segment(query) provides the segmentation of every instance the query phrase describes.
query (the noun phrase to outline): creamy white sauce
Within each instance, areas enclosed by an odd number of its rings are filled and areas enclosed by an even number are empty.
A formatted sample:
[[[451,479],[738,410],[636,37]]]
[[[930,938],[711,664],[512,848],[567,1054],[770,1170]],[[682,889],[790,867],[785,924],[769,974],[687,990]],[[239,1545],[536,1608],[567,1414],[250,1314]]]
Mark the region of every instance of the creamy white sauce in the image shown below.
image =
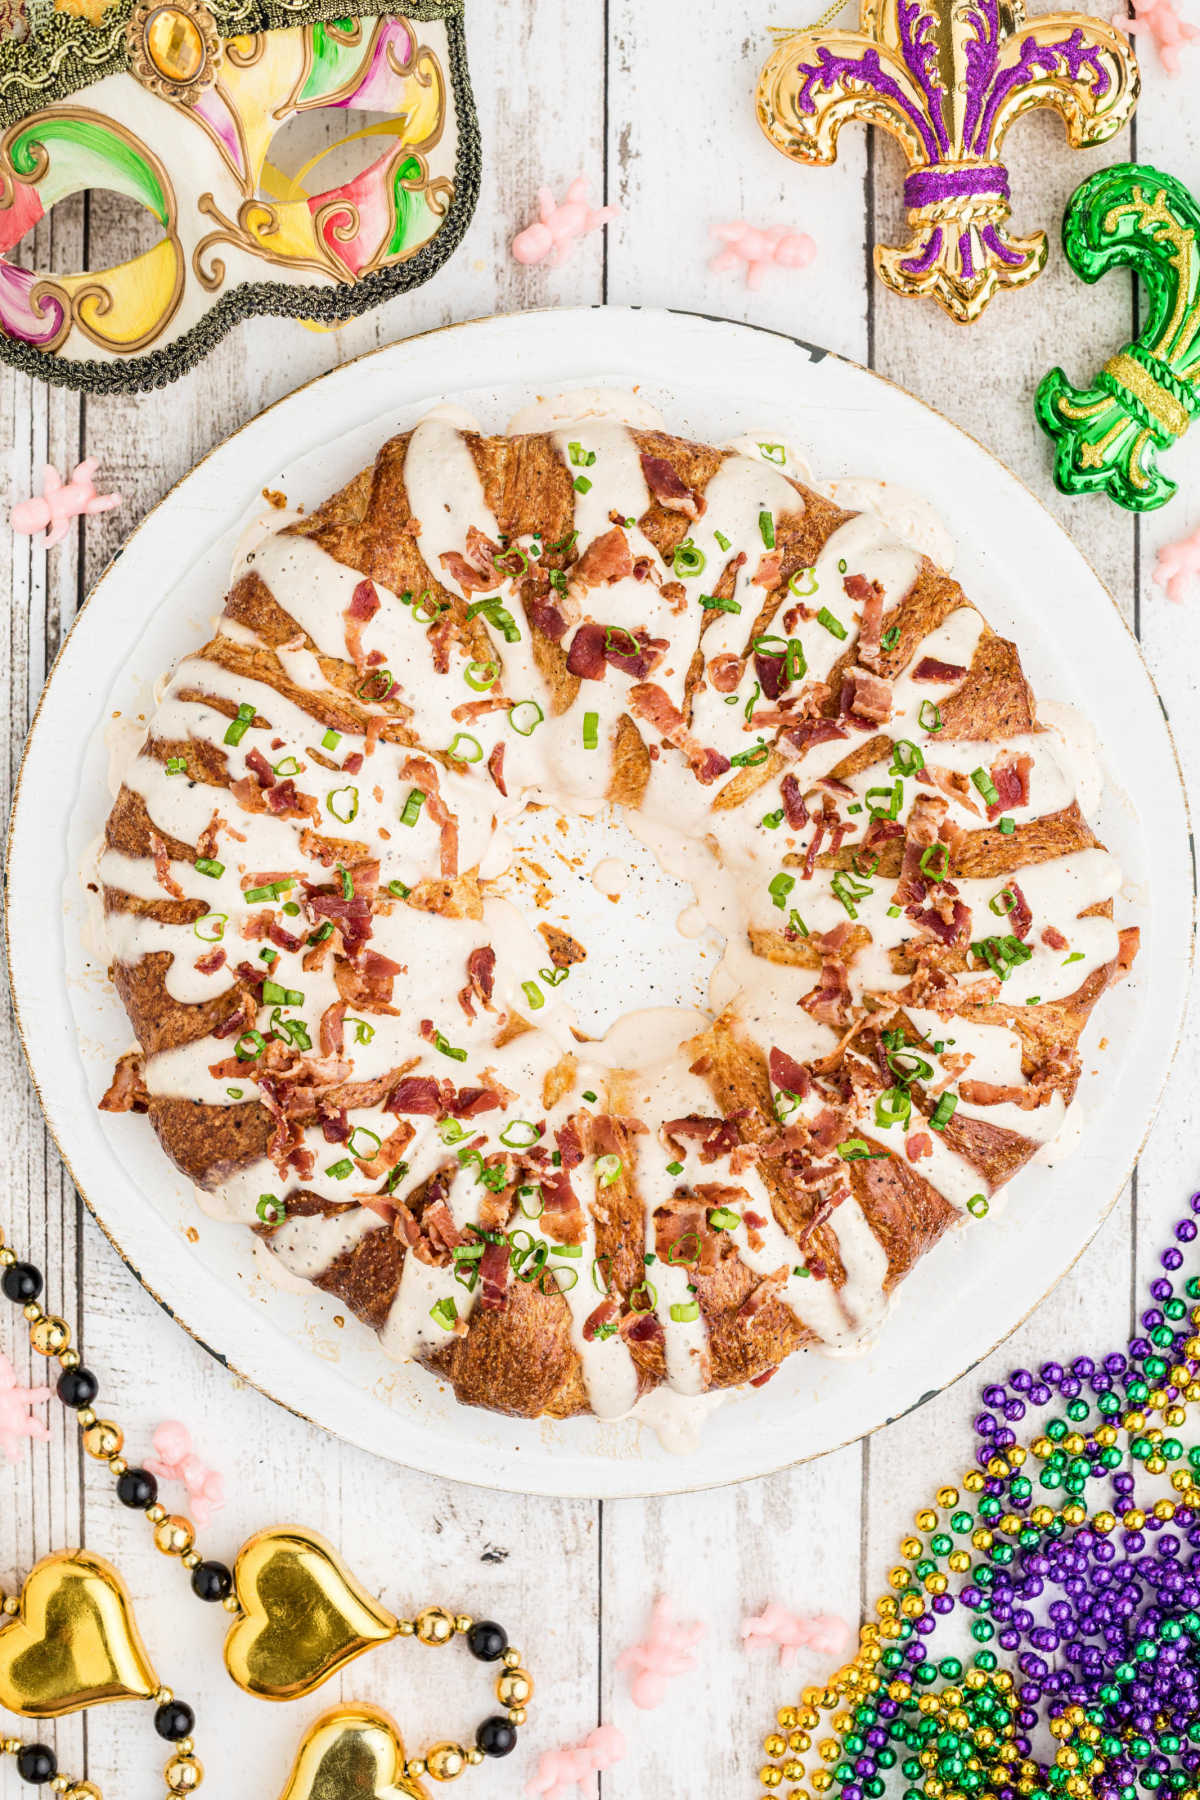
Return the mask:
[[[220,746],[236,779],[256,748],[316,802],[315,832],[359,842],[401,892],[372,921],[371,949],[395,961],[391,1014],[348,1012],[340,1058],[362,1082],[405,1069],[463,1086],[497,1084],[509,1098],[455,1135],[430,1117],[414,1115],[397,1200],[449,1165],[449,1209],[460,1232],[476,1222],[486,1190],[460,1148],[481,1137],[489,1154],[514,1120],[535,1121],[548,1148],[572,1114],[610,1110],[644,1121],[628,1178],[644,1212],[649,1306],[662,1328],[667,1384],[638,1401],[638,1369],[621,1335],[594,1336],[588,1323],[599,1302],[593,1208],[604,1206],[603,1170],[590,1155],[571,1174],[587,1227],[579,1258],[566,1256],[539,1219],[513,1218],[562,1276],[571,1334],[593,1411],[606,1419],[630,1413],[678,1436],[725,1396],[713,1393],[701,1277],[655,1255],[656,1215],[705,1181],[730,1189],[728,1241],[756,1278],[783,1276],[776,1295],[828,1354],[848,1354],[871,1342],[886,1315],[887,1255],[857,1199],[840,1196],[826,1222],[846,1274],[840,1287],[808,1264],[761,1174],[666,1143],[660,1121],[717,1111],[709,1084],[691,1068],[708,1015],[679,1007],[627,1012],[601,1041],[582,1041],[569,996],[512,873],[514,823],[529,804],[596,812],[609,792],[616,724],[629,707],[629,678],[612,666],[557,718],[509,583],[496,587],[522,628],[514,642],[485,614],[499,676],[482,691],[456,644],[447,675],[434,670],[423,598],[375,586],[380,606],[358,635],[368,667],[387,669],[421,752],[326,729],[309,704],[327,690],[321,659],[347,660],[347,612],[361,577],[304,538],[280,536],[278,513],[247,528],[233,573],[257,573],[306,639],[277,653],[291,696],[193,655],[161,683],[153,736]],[[514,416],[512,431],[548,431],[574,486],[578,554],[622,519],[631,550],[652,572],[577,594],[581,617],[668,640],[651,681],[681,708],[693,652],[747,659],[734,694],[705,677],[691,702],[691,735],[729,759],[762,745],[779,759],[741,806],[713,806],[731,774],[706,787],[672,748],[654,756],[644,804],[626,823],[696,895],[677,923],[687,938],[715,930],[725,941],[708,1000],[750,1043],[814,1063],[836,1048],[839,1033],[802,1010],[819,970],[756,955],[751,935],[777,938],[794,915],[812,937],[846,923],[850,912],[825,869],[802,874],[813,826],[791,829],[781,811],[784,775],[812,796],[865,732],[800,751],[753,718],[763,703],[747,636],[770,588],[754,581],[780,521],[803,517],[808,467],[799,449],[766,433],[739,439],[706,489],[704,513],[686,526],[694,566],[667,567],[638,524],[652,501],[633,428],[658,428],[660,416],[638,397],[585,389],[539,401]],[[192,846],[220,814],[211,867],[102,852],[98,877],[111,892],[156,901],[173,890],[209,909],[197,929],[108,911],[107,951],[122,966],[166,952],[168,996],[189,1006],[227,992],[232,966],[248,960],[290,997],[258,1014],[263,1034],[282,1018],[319,1044],[323,1016],[338,998],[331,967],[302,969],[311,922],[300,909],[304,883],[328,883],[329,866],[301,848],[297,821],[242,810],[232,796],[134,751],[142,721],[114,732],[114,776],[140,797],[160,835]],[[907,745],[908,771],[898,776],[889,754],[853,777],[837,802],[848,846],[860,842],[881,792],[899,782],[890,815],[903,828],[920,796],[942,794],[961,833],[995,830],[981,787],[1004,758],[1028,759],[1028,801],[1007,807],[1015,828],[1100,797],[1094,735],[1067,708],[1044,707],[1037,731],[1005,740],[942,740],[928,719],[963,683],[986,627],[966,603],[926,636],[891,686],[891,717],[867,732]],[[813,568],[776,610],[804,601],[793,629],[810,681],[822,682],[856,640],[862,608],[844,582],[860,574],[884,590],[883,631],[919,574],[924,553],[948,567],[952,545],[921,497],[887,484],[839,481],[822,490],[858,513],[828,538]],[[1008,969],[999,996],[1008,1008],[1065,998],[1117,954],[1115,923],[1081,914],[1119,892],[1120,870],[1106,851],[1091,849],[1023,865],[1005,879],[955,881],[973,942],[1002,938],[1011,926],[997,893],[1015,883],[1032,913],[1027,958]],[[1025,1090],[1020,1036],[1008,1026],[907,1005],[936,1091],[956,1096],[958,1113],[1015,1132],[1039,1161],[1057,1160],[1078,1128],[1079,1111],[1051,1092],[1037,1105],[971,1102],[956,1093],[961,1079]],[[472,600],[478,590],[454,574],[474,535],[500,539],[467,433],[479,429],[460,409],[441,407],[413,431],[403,470],[421,556],[439,584]],[[254,1224],[262,1195],[286,1198],[289,1182],[338,1203],[379,1188],[315,1125],[300,1134],[315,1167],[301,1184],[265,1159],[233,1172],[202,1200],[212,1215]],[[380,1342],[397,1359],[424,1358],[447,1343],[446,1315],[469,1322],[478,1294],[410,1253]],[[207,1038],[146,1059],[150,1094],[228,1105],[256,1098],[252,1054],[243,1068],[235,1040]],[[481,882],[482,917],[460,919],[415,909],[401,891],[441,875],[442,836],[427,799],[406,824],[413,756],[444,756],[455,743],[457,760],[436,763],[438,792],[458,823],[457,871]],[[917,928],[893,900],[894,882],[866,876],[852,915],[870,937],[849,968],[852,987],[890,1001],[910,980],[900,954]],[[288,1218],[269,1244],[286,1281],[311,1281],[382,1222],[364,1206],[329,1218]],[[958,1211],[990,1191],[979,1169],[935,1130],[917,1168]],[[869,1098],[846,1109],[845,1132],[882,1141],[898,1156],[923,1121],[881,1126]],[[470,952],[489,944],[497,955],[492,1009],[460,1002]],[[449,715],[486,692],[543,712],[523,734],[502,707],[459,724]],[[378,1103],[356,1108],[351,1119],[360,1149],[391,1137],[402,1121]],[[266,721],[226,748],[230,714],[208,701],[252,707]],[[263,960],[262,908],[302,946]],[[626,865],[606,857],[589,874],[601,894],[623,893]],[[739,554],[731,609],[700,607]],[[280,869],[294,884],[272,902],[244,895]],[[217,628],[231,645],[259,647],[253,630],[225,618]],[[572,1074],[551,1108],[542,1085],[568,1055]],[[504,1015],[534,1027],[498,1048],[497,1025]],[[507,797],[485,772],[502,745]],[[916,679],[927,658],[952,666],[949,676]],[[792,1116],[813,1121],[825,1101],[816,1093]],[[584,744],[583,713],[595,714],[595,749]],[[195,967],[223,949],[217,969]]]

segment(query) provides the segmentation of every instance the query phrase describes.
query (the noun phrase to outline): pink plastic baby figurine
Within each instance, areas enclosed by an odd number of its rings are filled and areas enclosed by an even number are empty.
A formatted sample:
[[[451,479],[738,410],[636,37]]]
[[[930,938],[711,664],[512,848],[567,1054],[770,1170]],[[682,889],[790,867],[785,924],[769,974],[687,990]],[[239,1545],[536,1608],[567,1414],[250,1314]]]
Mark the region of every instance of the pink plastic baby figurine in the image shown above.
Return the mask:
[[[808,1648],[826,1655],[837,1654],[850,1637],[851,1631],[846,1621],[834,1615],[799,1615],[791,1612],[778,1603],[772,1602],[765,1607],[761,1615],[748,1618],[743,1623],[741,1634],[747,1649],[762,1644],[778,1644],[780,1648],[780,1666],[787,1669],[794,1662],[799,1649]]]
[[[1170,76],[1177,76],[1180,71],[1180,49],[1184,43],[1200,40],[1200,29],[1179,17],[1173,0],[1133,0],[1134,15],[1131,19],[1124,11],[1113,14],[1112,23],[1132,35],[1141,32],[1149,32],[1158,48],[1162,64]]]
[[[670,1603],[664,1598],[659,1598],[653,1608],[650,1627],[646,1640],[625,1650],[617,1660],[616,1668],[630,1671],[630,1692],[634,1703],[639,1709],[652,1710],[663,1703],[669,1681],[694,1669],[697,1661],[695,1647],[707,1632],[707,1626],[700,1622],[682,1623],[674,1620]]]
[[[816,244],[810,236],[778,227],[761,230],[742,221],[713,225],[709,233],[726,245],[710,262],[710,268],[719,273],[745,264],[747,287],[755,290],[761,287],[768,268],[774,266],[792,269],[806,267],[816,255]]]
[[[1200,527],[1190,537],[1162,547],[1158,552],[1152,579],[1155,584],[1165,589],[1170,600],[1176,604],[1182,604],[1190,581],[1200,577]]]
[[[14,532],[27,535],[46,533],[35,547],[47,550],[66,538],[70,521],[77,516],[90,516],[121,505],[120,494],[98,494],[93,481],[99,461],[88,457],[77,465],[68,481],[64,483],[52,465],[45,465],[43,480],[43,495],[18,502],[12,509],[11,522]]]
[[[156,1430],[153,1437],[154,1455],[143,1459],[146,1470],[160,1480],[178,1480],[185,1486],[191,1503],[190,1508],[195,1524],[203,1528],[209,1523],[213,1513],[225,1505],[224,1478],[219,1472],[209,1469],[193,1451],[190,1433],[180,1421],[165,1421]]]
[[[18,1385],[15,1371],[5,1355],[0,1352],[0,1444],[9,1462],[16,1462],[21,1452],[21,1442],[26,1439],[46,1442],[50,1437],[50,1430],[44,1422],[31,1414],[30,1408],[49,1399],[52,1391],[47,1387],[24,1388]]]
[[[624,1758],[627,1747],[622,1733],[615,1726],[605,1725],[597,1728],[578,1746],[546,1751],[540,1757],[536,1774],[525,1784],[525,1794],[533,1800],[566,1800],[592,1774],[605,1771]]]
[[[581,175],[568,188],[565,200],[561,205],[556,202],[550,188],[544,186],[538,190],[539,219],[518,234],[512,244],[512,256],[523,265],[537,264],[549,257],[551,267],[560,266],[571,255],[575,240],[599,229],[620,216],[620,209],[612,205],[593,210],[588,199],[588,180]]]

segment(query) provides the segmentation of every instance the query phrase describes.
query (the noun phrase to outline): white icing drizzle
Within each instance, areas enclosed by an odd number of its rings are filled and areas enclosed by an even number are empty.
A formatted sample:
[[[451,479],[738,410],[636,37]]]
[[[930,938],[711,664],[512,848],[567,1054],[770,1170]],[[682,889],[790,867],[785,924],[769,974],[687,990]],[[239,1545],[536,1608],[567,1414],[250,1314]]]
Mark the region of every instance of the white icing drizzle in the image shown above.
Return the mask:
[[[123,772],[160,836],[194,846],[219,815],[208,868],[103,850],[98,876],[113,898],[201,900],[208,912],[195,929],[108,907],[109,955],[124,968],[166,952],[168,997],[188,1007],[226,993],[236,964],[248,962],[288,997],[264,1000],[258,1033],[292,1027],[318,1057],[323,1018],[338,999],[332,959],[308,972],[304,883],[328,887],[331,867],[300,829],[363,844],[395,897],[373,912],[370,949],[395,963],[389,1012],[346,1010],[341,1060],[361,1083],[401,1071],[501,1093],[503,1104],[464,1122],[388,1112],[385,1097],[352,1109],[350,1150],[312,1123],[298,1134],[313,1169],[300,1183],[265,1157],[225,1176],[203,1202],[217,1216],[257,1224],[261,1199],[297,1186],[336,1204],[380,1192],[357,1150],[411,1125],[396,1202],[448,1168],[447,1206],[459,1233],[476,1225],[488,1191],[464,1146],[494,1155],[508,1126],[528,1119],[546,1148],[586,1108],[646,1121],[625,1177],[643,1209],[649,1305],[662,1331],[668,1391],[638,1398],[639,1368],[622,1334],[591,1329],[606,1284],[597,1277],[595,1209],[604,1206],[603,1166],[590,1154],[570,1172],[585,1224],[578,1258],[556,1242],[547,1217],[512,1219],[560,1280],[591,1409],[603,1418],[714,1404],[701,1276],[656,1254],[656,1214],[713,1181],[731,1193],[723,1240],[759,1280],[787,1271],[776,1297],[830,1354],[862,1348],[886,1316],[887,1253],[844,1183],[825,1222],[846,1274],[840,1286],[808,1264],[759,1170],[668,1143],[658,1122],[716,1112],[691,1044],[710,1019],[681,1009],[626,1014],[602,1042],[579,1042],[565,981],[510,880],[510,826],[528,804],[596,810],[611,786],[616,721],[629,709],[629,678],[612,666],[557,717],[516,594],[496,584],[520,629],[514,641],[484,612],[499,676],[487,690],[471,685],[463,649],[451,644],[449,673],[437,674],[429,651],[430,597],[374,588],[380,605],[360,631],[361,654],[395,682],[408,734],[423,750],[327,730],[314,699],[331,694],[320,659],[347,660],[346,615],[362,577],[304,537],[283,536],[260,520],[240,545],[234,575],[256,574],[305,639],[275,652],[294,698],[201,654],[185,659],[161,687],[152,738],[221,747],[235,780],[255,747],[317,805],[315,820],[247,813],[228,792],[171,769],[144,747]],[[634,430],[659,427],[658,414],[636,397],[584,389],[524,408],[513,430],[546,430],[575,488],[576,557],[620,521],[641,573],[577,595],[583,619],[668,640],[650,680],[683,710],[692,655],[746,659],[732,694],[704,676],[689,702],[692,737],[728,758],[775,742],[776,728],[754,723],[762,701],[749,633],[772,585],[755,582],[782,522],[803,519],[808,468],[797,448],[766,435],[738,440],[707,486],[702,516],[686,525],[692,559],[668,566],[640,527],[652,497]],[[646,795],[629,825],[697,895],[678,923],[688,937],[713,927],[726,941],[709,1000],[748,1042],[814,1063],[834,1050],[840,1033],[800,1009],[819,971],[754,955],[751,933],[780,934],[794,913],[812,938],[848,921],[827,869],[801,873],[813,826],[792,830],[781,813],[782,776],[794,773],[809,793],[864,738],[861,732],[799,752],[781,739],[782,764],[739,807],[713,807],[725,781],[703,786],[673,749],[654,755]],[[965,602],[928,633],[891,685],[891,717],[870,732],[917,748],[929,779],[907,774],[890,816],[903,828],[919,798],[943,793],[951,822],[968,836],[996,828],[975,777],[1004,759],[1028,759],[1028,799],[1005,809],[1015,828],[1099,799],[1094,741],[1066,709],[1045,709],[1036,731],[996,741],[941,739],[926,718],[964,679],[917,680],[922,658],[969,670],[986,626]],[[917,495],[845,480],[823,489],[840,504],[866,507],[828,537],[811,571],[780,597],[811,682],[823,682],[856,641],[862,607],[844,587],[849,574],[881,585],[884,630],[932,551],[950,560],[944,529]],[[1118,954],[1112,919],[1081,916],[1118,892],[1121,872],[1108,852],[1093,847],[1021,864],[1010,877],[955,880],[973,944],[1010,930],[997,893],[1017,884],[1031,913],[1026,959],[1008,968],[999,997],[1007,1008],[1065,999]],[[1025,1090],[1021,1036],[1006,1025],[905,1004],[938,1092],[955,1094],[957,1117],[1003,1128],[1046,1157],[1069,1137],[1073,1115],[1059,1091],[985,1105],[956,1095],[960,1079]],[[417,545],[435,582],[472,602],[451,571],[473,534],[501,543],[468,436],[475,422],[441,407],[412,431],[403,468]],[[542,712],[527,734],[500,707],[461,725],[479,759],[437,764],[438,791],[458,823],[458,871],[482,882],[482,917],[453,917],[405,905],[404,891],[440,875],[441,833],[428,803],[404,823],[413,756],[445,755],[459,728],[450,713],[488,691]],[[380,1340],[395,1358],[426,1358],[470,1320],[479,1296],[449,1266],[408,1254]],[[207,1037],[146,1058],[149,1094],[226,1106],[257,1098],[252,1053],[240,1068],[239,1039]],[[911,980],[892,957],[915,933],[888,880],[866,880],[852,916],[870,935],[850,967],[853,986],[887,1001]],[[288,1276],[311,1282],[386,1220],[363,1204],[339,1213],[286,1217],[269,1246]],[[844,1125],[905,1155],[904,1138],[923,1130],[930,1146],[915,1166],[958,1211],[989,1188],[979,1168],[913,1112],[908,1124],[880,1125],[870,1096],[846,1107]],[[838,801],[845,845],[856,846],[872,819],[870,796],[898,778],[889,753],[852,777]],[[469,955],[485,945],[496,952],[492,1004],[460,1002]],[[250,627],[225,617],[216,628],[230,650],[267,650]],[[606,860],[592,874],[602,893],[620,895],[624,868]],[[231,706],[264,718],[227,749]],[[702,608],[735,560],[731,606]],[[245,898],[275,871],[292,884],[266,901]],[[788,1117],[814,1124],[825,1101],[815,1089]],[[490,753],[503,745],[507,798],[485,772]],[[543,1084],[569,1055],[574,1064],[547,1108]],[[535,1028],[496,1044],[504,1015]],[[582,714],[595,714],[597,748],[584,748]],[[529,537],[517,547],[534,561],[546,548]],[[263,939],[264,905],[278,941]]]

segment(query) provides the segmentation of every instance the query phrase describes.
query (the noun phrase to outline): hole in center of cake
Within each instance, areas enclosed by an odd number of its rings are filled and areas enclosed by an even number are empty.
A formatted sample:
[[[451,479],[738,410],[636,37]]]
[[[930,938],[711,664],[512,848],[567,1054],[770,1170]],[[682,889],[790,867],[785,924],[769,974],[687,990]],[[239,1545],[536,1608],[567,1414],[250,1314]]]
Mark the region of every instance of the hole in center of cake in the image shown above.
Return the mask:
[[[508,871],[491,886],[511,899],[535,928],[543,926],[565,933],[586,951],[586,958],[570,965],[569,996],[579,1030],[591,1037],[603,1037],[620,1018],[640,1009],[671,1007],[707,1009],[709,985],[723,949],[723,937],[704,922],[691,885],[662,868],[652,851],[635,837],[619,811],[609,806],[593,817],[562,814],[550,807],[529,807],[507,830],[514,851]]]

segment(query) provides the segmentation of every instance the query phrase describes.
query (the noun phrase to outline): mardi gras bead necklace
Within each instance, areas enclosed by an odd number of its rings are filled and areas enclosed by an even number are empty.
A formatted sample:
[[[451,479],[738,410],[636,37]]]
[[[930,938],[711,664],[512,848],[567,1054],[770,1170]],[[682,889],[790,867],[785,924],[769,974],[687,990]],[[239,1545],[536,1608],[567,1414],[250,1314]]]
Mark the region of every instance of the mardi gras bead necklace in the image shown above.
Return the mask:
[[[202,1557],[192,1521],[161,1506],[155,1476],[127,1462],[120,1426],[96,1413],[100,1382],[72,1347],[69,1325],[42,1308],[43,1276],[6,1246],[0,1232],[0,1294],[22,1309],[33,1350],[60,1365],[56,1395],[76,1416],[86,1453],[109,1467],[122,1505],[147,1516],[158,1551],[181,1562],[197,1598],[232,1614],[224,1651],[227,1670],[238,1687],[259,1698],[283,1703],[311,1693],[354,1658],[399,1636],[438,1648],[461,1636],[477,1661],[499,1665],[494,1691],[502,1710],[482,1721],[469,1748],[449,1739],[410,1759],[392,1719],[379,1709],[355,1705],[335,1709],[317,1721],[303,1740],[282,1800],[319,1800],[322,1795],[360,1792],[428,1797],[420,1778],[453,1781],[469,1767],[512,1752],[534,1691],[533,1681],[502,1625],[430,1604],[410,1618],[398,1618],[365,1590],[324,1537],[302,1526],[269,1527],[244,1544],[231,1565]],[[42,1720],[114,1700],[153,1699],[155,1729],[174,1746],[164,1772],[169,1796],[192,1793],[203,1783],[203,1767],[193,1752],[194,1710],[159,1683],[137,1629],[128,1593],[116,1569],[88,1551],[55,1552],[33,1568],[19,1597],[0,1595],[0,1705],[22,1717]],[[21,1779],[74,1800],[98,1800],[96,1787],[61,1774],[49,1747],[0,1736],[0,1751],[15,1757]]]
[[[1198,1231],[1194,1216],[1180,1220],[1150,1288],[1151,1303],[1123,1351],[1013,1371],[1006,1383],[988,1383],[974,1424],[977,1463],[917,1512],[873,1621],[863,1624],[856,1658],[778,1713],[759,1778],[769,1793],[792,1781],[792,1794],[878,1800],[893,1789],[905,1800],[970,1800],[984,1792],[1009,1800],[1138,1800],[1161,1792],[1181,1800],[1200,1800],[1200,1444],[1187,1448],[1177,1434],[1200,1390],[1200,1277],[1190,1277],[1179,1296],[1172,1281]],[[1023,1445],[1014,1428],[1057,1400],[1060,1406]],[[968,1647],[935,1653],[955,1621]],[[1110,1504],[1093,1495],[1095,1483],[1108,1484]],[[826,1713],[831,1734],[816,1739]]]

